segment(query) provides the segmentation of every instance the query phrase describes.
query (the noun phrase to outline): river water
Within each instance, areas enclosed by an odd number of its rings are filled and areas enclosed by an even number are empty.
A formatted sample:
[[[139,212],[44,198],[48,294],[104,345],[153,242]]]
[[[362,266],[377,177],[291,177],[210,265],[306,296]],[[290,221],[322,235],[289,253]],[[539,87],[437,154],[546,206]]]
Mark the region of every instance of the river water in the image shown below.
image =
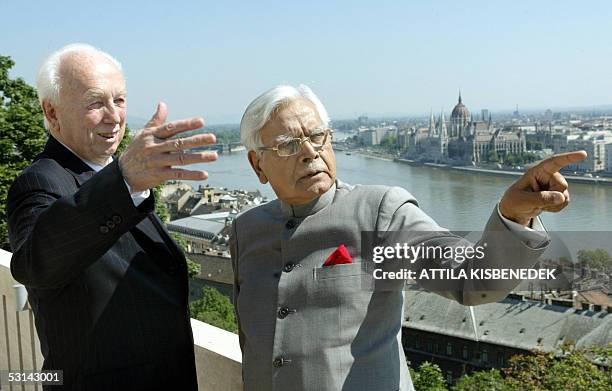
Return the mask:
[[[403,187],[415,196],[421,208],[442,226],[452,230],[482,230],[487,219],[506,188],[513,182],[512,178],[471,174],[426,167],[413,166],[354,154],[349,155],[337,150],[337,175],[340,180],[352,184],[378,184]],[[544,212],[541,216],[546,229],[557,231],[612,231],[612,186],[569,184],[572,200],[569,206],[559,213]],[[216,162],[191,166],[209,171],[209,180],[202,182],[193,182],[194,187],[201,183],[217,187],[237,188],[249,190],[257,189],[271,200],[276,197],[270,186],[260,184],[248,162],[246,151],[221,155]]]

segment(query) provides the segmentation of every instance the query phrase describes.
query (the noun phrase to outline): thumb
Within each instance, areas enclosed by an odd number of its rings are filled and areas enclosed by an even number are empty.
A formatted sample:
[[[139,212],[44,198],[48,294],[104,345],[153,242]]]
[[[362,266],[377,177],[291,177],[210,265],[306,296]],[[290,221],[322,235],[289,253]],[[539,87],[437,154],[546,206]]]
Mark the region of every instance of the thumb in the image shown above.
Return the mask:
[[[159,126],[165,123],[167,116],[167,107],[165,103],[163,102],[159,102],[157,106],[156,111],[151,118],[144,127],[147,128]]]
[[[563,204],[565,201],[565,197],[563,193],[556,191],[542,191],[538,192],[531,193],[535,199],[539,207],[549,207]]]

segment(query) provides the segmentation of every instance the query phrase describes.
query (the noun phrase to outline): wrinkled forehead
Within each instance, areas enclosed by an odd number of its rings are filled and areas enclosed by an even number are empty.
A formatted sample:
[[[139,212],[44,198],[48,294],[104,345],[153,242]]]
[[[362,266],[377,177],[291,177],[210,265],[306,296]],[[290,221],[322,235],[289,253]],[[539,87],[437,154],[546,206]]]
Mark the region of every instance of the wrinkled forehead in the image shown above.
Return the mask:
[[[117,95],[125,92],[125,82],[121,70],[113,63],[102,55],[86,53],[68,53],[62,59],[59,70],[60,80],[60,95],[83,95],[91,91],[97,91],[98,94],[103,93],[107,93]]]
[[[305,134],[309,134],[313,129],[318,128],[321,124],[321,120],[313,103],[303,97],[286,103],[279,106],[273,115],[269,124],[276,134],[284,134],[298,136]]]

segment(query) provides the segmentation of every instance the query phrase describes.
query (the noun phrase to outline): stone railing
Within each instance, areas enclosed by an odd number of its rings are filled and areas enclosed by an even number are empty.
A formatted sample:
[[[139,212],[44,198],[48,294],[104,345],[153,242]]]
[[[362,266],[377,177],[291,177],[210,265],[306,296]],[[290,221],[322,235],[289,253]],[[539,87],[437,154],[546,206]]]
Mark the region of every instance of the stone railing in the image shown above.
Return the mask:
[[[40,344],[36,333],[33,314],[27,303],[27,295],[24,287],[13,279],[10,272],[10,263],[11,253],[0,249],[0,371],[40,370],[43,360],[40,350]],[[242,390],[241,363],[241,354],[237,335],[191,318],[195,348],[196,362],[199,390],[214,391],[226,391]],[[41,385],[15,385],[9,386],[2,384],[0,390],[42,390]]]

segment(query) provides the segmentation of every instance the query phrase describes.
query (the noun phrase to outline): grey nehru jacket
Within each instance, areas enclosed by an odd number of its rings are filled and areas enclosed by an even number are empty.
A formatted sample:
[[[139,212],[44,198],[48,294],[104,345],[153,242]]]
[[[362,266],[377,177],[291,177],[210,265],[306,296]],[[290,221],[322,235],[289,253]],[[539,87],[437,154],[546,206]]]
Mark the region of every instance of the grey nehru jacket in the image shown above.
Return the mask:
[[[230,247],[234,272],[234,301],[238,318],[240,344],[243,356],[243,376],[245,390],[262,391],[270,390],[321,391],[335,390],[376,391],[413,390],[401,342],[404,296],[401,290],[375,291],[362,288],[361,231],[432,231],[431,240],[436,240],[444,230],[419,208],[415,198],[405,190],[398,187],[350,185],[337,181],[332,188],[309,204],[294,206],[276,200],[247,211],[235,219]],[[483,236],[492,231],[510,231],[514,242],[512,259],[504,259],[501,253],[483,260],[492,267],[511,262],[513,267],[531,267],[549,242],[546,233],[509,228],[495,209],[485,227]],[[485,299],[469,292],[455,291],[435,292],[466,305],[499,300],[505,296],[496,283],[495,291]],[[321,268],[326,258],[336,250],[344,243],[354,263]],[[442,239],[459,242],[463,240],[449,233]],[[503,289],[509,292],[516,283]],[[542,229],[538,218],[534,225]],[[457,266],[443,263],[442,267]]]

